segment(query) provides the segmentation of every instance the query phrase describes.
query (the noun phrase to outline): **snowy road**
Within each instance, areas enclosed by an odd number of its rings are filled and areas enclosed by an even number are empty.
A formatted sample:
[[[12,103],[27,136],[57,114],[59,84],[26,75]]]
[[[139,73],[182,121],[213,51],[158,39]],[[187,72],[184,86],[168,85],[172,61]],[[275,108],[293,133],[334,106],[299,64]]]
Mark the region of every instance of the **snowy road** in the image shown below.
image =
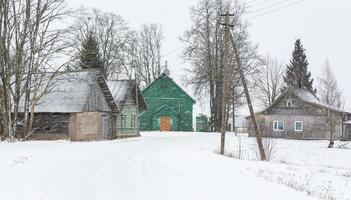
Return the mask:
[[[33,200],[205,200],[260,199],[294,199],[311,199],[302,193],[283,185],[269,182],[262,178],[258,177],[256,172],[258,163],[251,161],[242,161],[220,156],[214,153],[218,145],[219,136],[208,134],[204,135],[196,134],[173,133],[168,135],[157,133],[145,133],[141,138],[113,141],[78,143],[72,143],[67,141],[47,142],[42,141],[10,144],[5,142],[0,143],[0,199]]]

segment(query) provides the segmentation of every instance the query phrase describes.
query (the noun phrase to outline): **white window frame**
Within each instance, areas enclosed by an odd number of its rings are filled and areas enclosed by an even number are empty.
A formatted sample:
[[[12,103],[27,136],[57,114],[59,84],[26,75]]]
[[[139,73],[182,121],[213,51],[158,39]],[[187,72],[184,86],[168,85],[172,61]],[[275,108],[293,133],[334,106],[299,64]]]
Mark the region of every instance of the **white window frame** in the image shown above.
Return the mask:
[[[279,132],[283,132],[285,130],[285,126],[284,121],[273,121],[273,131]],[[283,127],[283,129],[281,130],[279,130],[279,123],[282,123]],[[277,124],[277,128],[276,129],[275,124]]]
[[[287,103],[287,107],[289,107],[289,108],[293,106],[293,104],[291,100],[288,100]],[[290,103],[290,107],[289,105]]]
[[[302,121],[295,121],[294,124],[294,131],[297,132],[303,132],[304,128],[304,122]],[[301,130],[297,130],[296,127],[297,127],[297,123],[301,123]]]

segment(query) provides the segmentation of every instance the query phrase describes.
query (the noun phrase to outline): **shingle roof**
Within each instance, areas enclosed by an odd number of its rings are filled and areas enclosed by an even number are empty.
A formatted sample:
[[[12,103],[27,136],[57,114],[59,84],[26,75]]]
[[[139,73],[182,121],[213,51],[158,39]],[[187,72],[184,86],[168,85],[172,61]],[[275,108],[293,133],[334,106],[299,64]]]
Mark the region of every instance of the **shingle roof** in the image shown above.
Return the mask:
[[[50,112],[57,113],[69,113],[82,112],[84,108],[85,104],[90,92],[90,86],[94,83],[95,79],[95,71],[85,71],[83,72],[61,73],[55,76],[52,81],[53,87],[51,91],[47,94],[42,97],[39,102],[35,107],[35,112],[38,113]]]

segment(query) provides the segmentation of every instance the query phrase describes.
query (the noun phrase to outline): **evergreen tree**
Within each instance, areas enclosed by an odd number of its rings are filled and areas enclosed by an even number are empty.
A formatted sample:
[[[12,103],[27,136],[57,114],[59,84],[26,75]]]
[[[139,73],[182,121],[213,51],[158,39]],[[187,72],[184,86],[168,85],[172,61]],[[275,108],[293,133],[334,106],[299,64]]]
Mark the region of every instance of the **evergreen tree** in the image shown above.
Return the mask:
[[[83,69],[99,69],[103,70],[103,62],[101,59],[101,57],[99,51],[98,43],[93,33],[94,32],[89,32],[84,40],[82,44],[82,47],[80,51],[80,67]]]
[[[313,86],[313,79],[310,72],[308,70],[308,64],[307,58],[305,52],[305,50],[302,45],[300,39],[297,39],[295,43],[295,47],[293,52],[292,55],[293,58],[290,60],[290,64],[287,65],[287,69],[286,74],[284,77],[284,81],[287,87],[298,88],[305,89],[309,91],[314,95],[316,95],[317,91]]]

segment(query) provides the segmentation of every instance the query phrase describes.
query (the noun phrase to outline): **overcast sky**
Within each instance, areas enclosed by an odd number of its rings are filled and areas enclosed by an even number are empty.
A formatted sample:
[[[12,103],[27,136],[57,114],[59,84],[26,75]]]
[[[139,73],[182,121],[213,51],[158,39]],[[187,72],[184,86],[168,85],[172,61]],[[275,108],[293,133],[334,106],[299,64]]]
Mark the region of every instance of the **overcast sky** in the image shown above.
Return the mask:
[[[309,68],[316,79],[319,75],[324,62],[328,58],[334,70],[349,106],[351,105],[351,22],[351,0],[252,0],[244,0],[241,2],[254,2],[250,5],[256,5],[248,10],[251,11],[263,9],[263,10],[259,12],[246,16],[251,25],[249,29],[252,41],[258,43],[260,53],[264,55],[269,54],[284,63],[288,63],[292,52],[295,39],[300,38],[305,48],[310,63]],[[191,25],[189,8],[197,3],[197,0],[68,0],[69,6],[78,7],[76,6],[93,7],[120,15],[127,20],[132,28],[139,28],[142,23],[154,23],[161,24],[163,28],[165,38],[163,46],[164,59],[168,60],[170,70],[172,76],[177,82],[181,84],[181,77],[184,73],[183,69],[190,66],[179,57],[181,50],[182,44],[178,39]],[[202,112],[208,112],[208,105],[199,102],[195,108],[195,114]],[[295,4],[278,11],[252,19],[255,16],[290,5]],[[267,10],[265,8],[274,4],[278,5]],[[191,94],[191,89],[183,85],[186,90]]]

